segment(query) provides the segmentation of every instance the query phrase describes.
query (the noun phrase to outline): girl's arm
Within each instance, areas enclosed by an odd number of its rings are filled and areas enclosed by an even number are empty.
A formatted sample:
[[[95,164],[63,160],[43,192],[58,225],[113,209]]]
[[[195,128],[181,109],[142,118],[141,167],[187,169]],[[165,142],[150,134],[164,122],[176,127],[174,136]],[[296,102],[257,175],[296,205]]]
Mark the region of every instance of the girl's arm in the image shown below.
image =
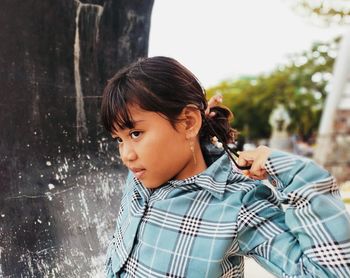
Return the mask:
[[[241,164],[254,163],[248,175],[257,178],[267,176],[271,184],[276,187],[278,197],[287,207],[284,212],[272,202],[273,198],[269,189],[260,182],[242,198],[242,205],[238,218],[238,243],[243,255],[252,256],[264,267],[279,277],[350,277],[350,218],[341,199],[336,182],[330,174],[311,160],[278,151],[271,152],[269,148],[263,147],[255,151],[240,153]]]

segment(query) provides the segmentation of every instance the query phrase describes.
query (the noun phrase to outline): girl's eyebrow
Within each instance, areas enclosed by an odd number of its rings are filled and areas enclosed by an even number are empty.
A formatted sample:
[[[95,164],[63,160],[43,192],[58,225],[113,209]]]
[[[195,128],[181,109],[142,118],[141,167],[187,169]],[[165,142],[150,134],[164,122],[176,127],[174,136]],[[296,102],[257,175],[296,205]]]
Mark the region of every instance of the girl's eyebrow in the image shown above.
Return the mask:
[[[144,120],[136,120],[138,121],[133,121],[134,123],[135,124],[146,121]]]
[[[140,120],[142,119],[138,120],[133,120],[132,123],[134,127],[138,124],[142,122],[145,122],[145,120]],[[125,128],[128,129],[130,128]],[[125,130],[124,128],[123,130]]]
[[[137,121],[133,121],[133,125],[135,126],[141,122],[143,122],[146,120],[135,120]],[[118,138],[118,132],[115,132],[111,135],[114,140],[117,136]],[[120,132],[124,131],[125,130],[130,129],[128,128],[123,128],[125,129],[121,129]]]

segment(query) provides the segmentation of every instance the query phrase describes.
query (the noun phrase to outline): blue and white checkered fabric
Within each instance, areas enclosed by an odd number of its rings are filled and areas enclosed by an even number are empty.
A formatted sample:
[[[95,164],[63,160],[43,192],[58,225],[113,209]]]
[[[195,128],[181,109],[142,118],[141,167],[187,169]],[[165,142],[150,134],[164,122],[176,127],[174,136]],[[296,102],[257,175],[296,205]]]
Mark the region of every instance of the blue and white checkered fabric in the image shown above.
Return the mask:
[[[244,277],[243,256],[253,257],[266,269],[279,277],[350,277],[350,218],[340,198],[338,188],[332,176],[310,160],[275,150],[270,156],[266,164],[270,182],[276,186],[276,195],[270,188],[259,181],[251,180],[235,170],[225,154],[208,167],[203,173],[185,180],[170,181],[156,190],[145,189],[136,178],[129,175],[125,188],[118,217],[116,230],[109,246],[106,267],[106,277]],[[282,203],[288,205],[284,211],[281,207]]]

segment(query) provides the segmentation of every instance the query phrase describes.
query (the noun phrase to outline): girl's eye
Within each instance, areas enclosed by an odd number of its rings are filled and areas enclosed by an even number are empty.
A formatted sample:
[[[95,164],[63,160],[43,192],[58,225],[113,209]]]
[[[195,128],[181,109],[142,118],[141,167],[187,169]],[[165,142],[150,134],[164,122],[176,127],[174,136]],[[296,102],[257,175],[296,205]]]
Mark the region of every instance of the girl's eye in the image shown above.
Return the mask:
[[[141,132],[139,131],[134,131],[130,133],[130,137],[133,139],[137,139],[141,134]]]
[[[119,144],[122,143],[122,139],[119,137],[115,137],[114,140],[115,141]]]

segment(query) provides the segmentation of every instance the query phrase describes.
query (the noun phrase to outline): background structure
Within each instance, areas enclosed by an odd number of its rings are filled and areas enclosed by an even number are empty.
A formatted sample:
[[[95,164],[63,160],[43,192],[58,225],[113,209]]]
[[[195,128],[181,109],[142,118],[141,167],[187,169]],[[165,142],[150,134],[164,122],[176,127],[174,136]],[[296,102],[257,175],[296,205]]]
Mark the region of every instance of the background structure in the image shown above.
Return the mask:
[[[118,157],[100,123],[100,97],[103,86],[116,70],[139,57],[147,55],[151,13],[154,0],[141,1],[133,0],[91,0],[87,1],[69,0],[34,1],[4,0],[0,13],[0,135],[0,277],[99,277],[102,271],[107,242],[113,231],[120,198],[120,189],[118,183],[125,173],[120,166]]]

